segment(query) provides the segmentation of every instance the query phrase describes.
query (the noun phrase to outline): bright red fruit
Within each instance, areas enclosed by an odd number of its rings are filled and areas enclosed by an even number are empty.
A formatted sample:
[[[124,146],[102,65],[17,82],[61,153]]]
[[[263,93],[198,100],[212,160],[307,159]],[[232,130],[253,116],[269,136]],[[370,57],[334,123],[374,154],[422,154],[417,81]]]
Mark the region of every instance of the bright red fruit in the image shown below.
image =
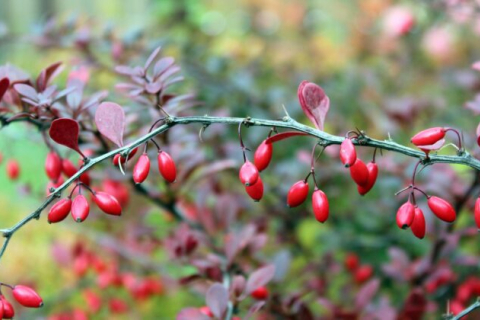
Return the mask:
[[[355,281],[359,284],[361,284],[368,280],[372,275],[373,273],[373,268],[369,265],[365,265],[358,267],[355,272],[354,277]]]
[[[308,183],[302,180],[297,182],[290,188],[290,189],[287,196],[287,206],[290,207],[294,207],[298,206],[303,203],[306,199],[307,198],[309,189]]]
[[[43,306],[43,302],[41,297],[32,289],[26,286],[20,285],[16,285],[12,291],[14,297],[17,302],[26,307],[35,308],[41,307]]]
[[[414,145],[419,146],[423,146],[432,145],[444,138],[446,132],[444,128],[438,127],[433,127],[435,128],[430,128],[422,131],[418,133],[413,137],[412,136],[411,141]]]
[[[420,208],[416,207],[414,213],[414,219],[412,224],[411,225],[411,229],[413,233],[417,238],[422,239],[424,238],[426,231],[426,225],[425,218],[423,212]]]
[[[262,286],[258,288],[252,292],[251,291],[251,296],[255,299],[260,300],[264,300],[268,298],[269,294],[269,292],[267,288]]]
[[[126,185],[120,181],[110,180],[111,179],[107,179],[102,182],[102,191],[103,191],[115,197],[122,207],[126,207],[129,202],[130,196],[130,192]]]
[[[371,190],[375,184],[378,174],[378,167],[376,163],[374,162],[367,163],[368,177],[367,183],[363,186],[361,185],[357,185],[357,189],[359,194],[363,196]]]
[[[351,139],[347,138],[341,143],[340,150],[340,158],[341,162],[346,166],[344,167],[349,167],[353,165],[355,162],[357,157],[356,155],[356,151]]]
[[[143,182],[147,177],[149,173],[150,167],[150,161],[148,155],[144,152],[139,158],[133,170],[133,178],[134,182],[138,184]]]
[[[67,217],[70,212],[72,206],[72,202],[69,198],[65,198],[60,200],[52,206],[48,214],[48,222],[51,223],[55,223],[59,222],[63,220]]]
[[[6,169],[8,177],[12,180],[16,180],[19,177],[20,171],[19,163],[16,160],[12,159],[7,162]]]
[[[50,181],[47,184],[46,188],[46,192],[47,196],[51,194],[50,189],[53,188],[55,189],[61,186],[64,182],[64,181],[63,177],[60,177],[56,182]]]
[[[262,171],[267,168],[271,160],[273,151],[273,143],[268,143],[265,139],[258,147],[255,152],[254,157],[254,163],[258,170],[258,171]]]
[[[167,152],[163,151],[159,151],[157,159],[158,159],[158,167],[161,174],[164,178],[166,180],[171,183],[173,183],[176,179],[176,167],[174,162],[171,157]]]
[[[415,208],[413,204],[408,201],[400,207],[397,212],[396,219],[398,227],[402,229],[405,229],[411,226],[413,222],[415,215]]]
[[[353,271],[357,269],[359,266],[359,259],[357,255],[352,253],[348,253],[345,259],[345,266],[349,271]]]
[[[72,176],[77,172],[77,169],[73,163],[68,159],[63,159],[62,162],[62,170],[66,177],[70,178]]]
[[[476,203],[475,201],[474,216],[475,222],[478,228],[480,229],[480,198],[477,198]]]
[[[123,157],[119,154],[116,154],[112,160],[114,165],[117,166],[119,165],[119,161],[122,165],[123,164],[127,161],[127,159]],[[136,147],[136,148],[132,150],[128,156],[128,160],[129,160],[133,157],[134,157],[138,150],[138,147]]]
[[[429,207],[436,216],[443,221],[451,223],[451,222],[455,221],[456,217],[456,213],[454,209],[451,205],[450,203],[443,199],[435,196],[431,196],[428,200],[427,202]]]
[[[116,198],[109,194],[104,192],[96,192],[93,198],[98,207],[104,212],[108,214],[113,215],[120,216],[122,212],[122,209],[119,203]]]
[[[3,318],[6,319],[10,319],[14,318],[15,314],[15,313],[14,309],[11,303],[5,299],[2,295],[1,300],[3,304]]]
[[[77,222],[82,222],[88,217],[89,213],[89,204],[86,198],[82,195],[77,195],[73,201],[71,211],[73,219]]]
[[[45,170],[47,175],[51,180],[56,181],[60,176],[62,172],[62,161],[58,154],[54,152],[49,152],[46,158],[45,165]]]
[[[201,313],[209,317],[214,317],[214,315],[208,306],[202,306],[204,307],[200,307],[199,310]]]
[[[255,184],[249,186],[245,186],[245,189],[247,193],[253,200],[257,202],[261,200],[263,196],[264,188],[263,182],[260,176],[259,176]]]
[[[254,164],[253,164],[248,160],[246,160],[246,161],[242,166],[240,170],[239,175],[240,180],[243,184],[247,186],[254,185],[256,182],[259,176],[259,174],[258,170]]]
[[[357,185],[363,186],[367,186],[369,176],[369,172],[366,165],[365,164],[360,158],[356,158],[355,162],[354,163],[350,168],[350,175]]]
[[[328,219],[329,213],[329,203],[327,197],[324,192],[318,189],[317,189],[313,192],[312,197],[312,202],[313,210],[316,220],[322,223],[323,223]]]

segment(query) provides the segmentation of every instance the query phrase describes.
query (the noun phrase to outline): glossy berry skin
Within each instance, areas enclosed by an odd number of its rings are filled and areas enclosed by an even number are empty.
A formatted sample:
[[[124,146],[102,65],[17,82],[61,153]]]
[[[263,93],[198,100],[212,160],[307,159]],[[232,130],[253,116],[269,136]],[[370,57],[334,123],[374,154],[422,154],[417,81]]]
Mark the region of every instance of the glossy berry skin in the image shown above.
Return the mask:
[[[84,195],[79,194],[81,195],[76,196],[74,200],[73,201],[71,211],[73,219],[77,222],[82,222],[88,217],[90,208],[87,200]]]
[[[271,143],[267,143],[265,139],[258,147],[255,152],[254,157],[254,163],[257,168],[260,172],[266,169],[268,166],[271,160],[273,152],[273,144]]]
[[[268,298],[269,294],[269,292],[267,288],[262,286],[256,289],[252,292],[251,291],[251,296],[255,299],[260,300],[264,300]]]
[[[150,167],[150,161],[148,155],[144,152],[139,158],[133,170],[133,179],[136,184],[139,184],[143,182],[147,177],[149,173]]]
[[[367,164],[368,175],[368,179],[366,184],[362,186],[363,185],[357,185],[357,189],[359,194],[363,196],[371,190],[375,184],[378,174],[378,167],[376,163],[372,162],[371,162]]]
[[[3,319],[10,319],[14,318],[15,314],[14,308],[13,308],[12,304],[8,301],[2,296],[1,299],[2,304],[3,302]]]
[[[480,198],[477,198],[476,203],[475,201],[474,214],[474,218],[477,228],[479,228],[480,230]]]
[[[350,166],[350,175],[357,185],[364,186],[366,186],[368,182],[369,174],[367,167],[363,161],[359,158],[356,158],[356,160],[352,166]]]
[[[173,183],[176,179],[176,167],[174,162],[170,155],[166,152],[164,151],[160,151],[157,158],[159,171],[165,180],[171,183]]]
[[[452,223],[451,222],[455,221],[456,217],[456,213],[453,207],[445,200],[441,198],[435,196],[431,196],[428,200],[427,202],[429,207],[434,214],[440,219],[446,222]]]
[[[60,176],[62,172],[62,161],[58,154],[54,152],[49,152],[46,158],[45,165],[45,170],[47,175],[51,180],[56,181]]]
[[[414,145],[419,146],[423,146],[432,145],[444,138],[445,134],[445,129],[440,127],[433,127],[435,128],[431,128],[421,131],[411,138],[411,141]]]
[[[245,189],[247,193],[255,202],[259,202],[262,199],[264,191],[264,187],[263,182],[260,176],[259,176],[255,184],[249,186],[245,186]]]
[[[297,182],[290,188],[290,189],[287,196],[287,206],[290,207],[294,207],[298,206],[303,203],[306,199],[307,198],[309,189],[308,183],[302,180]]]
[[[357,268],[354,274],[354,279],[357,284],[361,284],[367,281],[372,276],[373,272],[373,268],[369,265],[364,265]]]
[[[426,231],[426,225],[425,218],[423,212],[420,208],[416,207],[414,213],[414,219],[412,225],[411,223],[411,228],[412,232],[417,238],[422,239],[424,238]]]
[[[17,302],[21,304],[23,306],[33,308],[38,308],[43,306],[43,302],[41,297],[32,289],[26,286],[20,285],[16,285],[12,291],[13,296]]]
[[[20,174],[20,167],[17,161],[13,159],[7,162],[6,168],[7,174],[10,180],[17,180]]]
[[[340,159],[342,163],[345,167],[349,167],[353,165],[355,162],[357,157],[355,148],[351,140],[351,139],[346,138],[341,144],[340,149]]]
[[[104,212],[108,214],[113,215],[120,216],[122,212],[122,209],[119,203],[116,198],[109,194],[104,192],[96,192],[94,197],[93,198],[98,207]]]
[[[120,164],[118,163],[124,164],[127,160],[127,158],[122,157],[120,154],[116,154],[112,160],[114,165],[117,166]],[[128,156],[128,161],[129,160],[133,157],[134,157],[138,150],[138,147],[137,147],[130,152]]]
[[[70,212],[72,206],[72,202],[70,198],[65,198],[60,200],[52,206],[48,214],[48,222],[51,223],[57,223],[63,220],[67,217]]]
[[[327,197],[323,191],[317,189],[313,192],[312,197],[312,204],[314,215],[317,221],[323,223],[328,219],[329,213],[329,203]]]
[[[415,215],[415,208],[413,204],[408,201],[400,207],[397,212],[396,219],[398,227],[402,229],[405,229],[411,226],[413,222]]]
[[[62,162],[62,170],[63,174],[69,178],[74,175],[77,171],[77,169],[73,163],[68,159],[63,159]]]
[[[359,266],[360,261],[357,255],[352,253],[348,253],[345,259],[345,266],[349,271],[353,271],[357,269]]]
[[[250,186],[255,184],[259,176],[259,174],[258,170],[255,165],[248,160],[246,160],[246,161],[242,166],[239,173],[239,176],[241,183],[247,186]]]

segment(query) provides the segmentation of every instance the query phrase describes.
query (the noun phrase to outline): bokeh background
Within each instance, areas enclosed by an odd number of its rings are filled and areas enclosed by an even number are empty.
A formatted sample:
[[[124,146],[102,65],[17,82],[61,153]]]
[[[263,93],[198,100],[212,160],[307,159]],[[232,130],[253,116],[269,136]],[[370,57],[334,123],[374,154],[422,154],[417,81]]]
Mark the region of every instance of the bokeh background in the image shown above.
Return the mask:
[[[78,42],[91,41],[94,54],[105,68],[113,67],[110,48],[104,38],[115,38],[131,51],[131,62],[142,62],[155,47],[161,45],[163,55],[173,56],[182,68],[185,81],[176,89],[182,92],[193,92],[201,103],[189,112],[197,114],[222,114],[276,119],[284,116],[283,105],[293,118],[309,125],[298,104],[296,88],[303,79],[322,85],[332,102],[324,131],[339,135],[358,127],[377,139],[392,139],[407,146],[413,133],[430,126],[451,126],[463,130],[466,147],[477,156],[475,129],[478,124],[480,75],[471,65],[480,58],[480,18],[478,1],[296,0],[238,0],[234,1],[160,0],[112,1],[2,0],[0,12],[0,65],[14,64],[35,77],[46,65],[63,60],[68,70],[79,61]],[[268,194],[261,205],[241,204],[241,221],[272,220],[268,228],[269,240],[260,255],[270,260],[288,256],[286,277],[275,284],[280,292],[292,292],[304,286],[307,280],[296,275],[313,262],[318,274],[326,275],[319,265],[328,258],[340,263],[348,252],[354,252],[375,269],[374,275],[382,279],[381,298],[394,308],[400,309],[411,287],[410,282],[388,273],[397,258],[404,263],[397,271],[411,270],[411,264],[429,255],[436,240],[445,234],[447,228],[428,213],[427,238],[421,241],[395,226],[395,210],[404,199],[393,194],[407,184],[415,162],[401,155],[386,153],[379,157],[380,178],[374,190],[366,197],[359,197],[346,172],[339,166],[334,148],[321,157],[318,169],[321,183],[331,202],[331,220],[322,226],[312,219],[309,205],[289,212],[283,205],[288,188],[308,171],[311,142],[295,138],[276,151],[274,168],[265,175]],[[203,306],[203,296],[175,283],[179,278],[191,274],[193,266],[171,261],[160,243],[148,254],[136,256],[129,234],[141,232],[140,224],[160,242],[176,226],[176,222],[163,218],[158,208],[143,210],[144,200],[132,193],[125,220],[93,219],[80,225],[70,221],[56,225],[47,225],[45,217],[28,225],[17,234],[1,262],[0,280],[11,283],[33,283],[42,294],[47,306],[38,310],[21,310],[19,318],[28,319],[45,317],[85,306],[84,289],[99,291],[94,274],[88,274],[80,279],[74,270],[72,251],[79,240],[101,257],[116,260],[125,270],[162,277],[164,292],[141,302],[132,301],[126,290],[117,287],[100,290],[104,298],[122,298],[129,307],[127,313],[114,314],[106,305],[92,319],[115,318],[172,319],[184,306]],[[38,131],[25,124],[7,126],[0,131],[0,147],[4,160],[14,158],[20,162],[21,174],[18,181],[9,181],[3,167],[0,171],[0,219],[2,228],[11,225],[36,207],[44,196],[47,179],[42,169],[47,150]],[[463,280],[478,273],[478,238],[462,237],[473,223],[471,211],[474,199],[468,199],[456,223],[443,262],[454,275],[442,288],[427,293],[429,316],[436,317],[443,312]],[[422,171],[420,181],[425,188],[452,201],[459,200],[476,174],[466,167],[439,165]],[[206,144],[198,145],[210,160],[241,160],[233,127],[205,132]],[[120,81],[110,73],[100,68],[91,74],[89,91],[110,90],[109,100],[132,103],[115,93],[114,85]],[[340,305],[349,305],[342,286],[351,281],[347,274],[331,272],[335,275],[322,295]],[[236,168],[215,174],[222,188],[241,194],[241,186],[235,187]],[[181,198],[199,200],[204,182],[192,180],[187,191],[178,191]],[[253,148],[267,135],[266,129],[253,128],[245,132],[246,143]],[[370,159],[373,149],[359,152],[365,160]],[[64,83],[69,72],[65,72],[54,81]],[[452,146],[439,152],[450,154],[456,152]],[[317,303],[311,308],[321,315],[321,305]],[[94,173],[92,177],[100,182],[104,177]],[[195,127],[188,138],[196,139]],[[207,204],[214,206],[215,199],[208,199]],[[224,144],[222,153],[214,148]]]

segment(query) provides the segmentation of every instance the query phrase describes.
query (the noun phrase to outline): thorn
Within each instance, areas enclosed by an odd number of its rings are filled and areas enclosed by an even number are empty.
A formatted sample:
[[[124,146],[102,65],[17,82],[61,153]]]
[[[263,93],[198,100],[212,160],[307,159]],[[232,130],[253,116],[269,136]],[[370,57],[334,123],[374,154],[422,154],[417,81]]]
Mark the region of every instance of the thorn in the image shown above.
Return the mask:
[[[290,116],[285,106],[285,105],[282,104],[283,109],[287,117],[290,118]]]

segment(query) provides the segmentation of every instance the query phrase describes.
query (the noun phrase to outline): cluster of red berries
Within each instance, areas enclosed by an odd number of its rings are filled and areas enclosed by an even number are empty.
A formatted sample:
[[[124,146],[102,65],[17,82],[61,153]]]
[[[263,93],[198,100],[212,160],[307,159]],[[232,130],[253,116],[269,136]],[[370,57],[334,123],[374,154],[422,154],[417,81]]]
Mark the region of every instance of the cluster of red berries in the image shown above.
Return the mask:
[[[176,178],[176,167],[175,163],[170,155],[166,152],[159,149],[157,159],[158,167],[159,171],[162,176],[167,182],[171,183],[175,182]],[[139,158],[136,163],[133,170],[133,179],[136,184],[142,183],[148,176],[150,169],[150,159],[145,151]]]
[[[32,288],[22,285],[11,286],[0,282],[0,285],[11,289],[14,299],[20,304],[25,307],[34,308],[38,308],[43,306],[43,302],[42,299]],[[15,311],[11,303],[2,295],[0,289],[0,319],[11,319],[15,316]]]
[[[457,314],[463,311],[467,306],[471,299],[480,296],[480,278],[472,276],[466,279],[463,283],[458,286],[454,299],[450,303],[450,310],[453,314]]]
[[[345,267],[353,276],[354,280],[357,284],[361,284],[365,282],[371,278],[373,274],[373,269],[371,265],[363,264],[365,265],[360,265],[360,260],[357,254],[352,253],[348,253],[345,259],[344,263]]]
[[[63,184],[64,180],[62,174],[68,179],[77,173],[79,169],[68,159],[62,159],[56,152],[52,151],[47,154],[45,165],[45,171],[47,176],[50,180],[47,186],[47,195],[50,194],[50,188],[57,188]],[[88,186],[91,181],[88,172],[85,172],[79,177],[79,181]]]

